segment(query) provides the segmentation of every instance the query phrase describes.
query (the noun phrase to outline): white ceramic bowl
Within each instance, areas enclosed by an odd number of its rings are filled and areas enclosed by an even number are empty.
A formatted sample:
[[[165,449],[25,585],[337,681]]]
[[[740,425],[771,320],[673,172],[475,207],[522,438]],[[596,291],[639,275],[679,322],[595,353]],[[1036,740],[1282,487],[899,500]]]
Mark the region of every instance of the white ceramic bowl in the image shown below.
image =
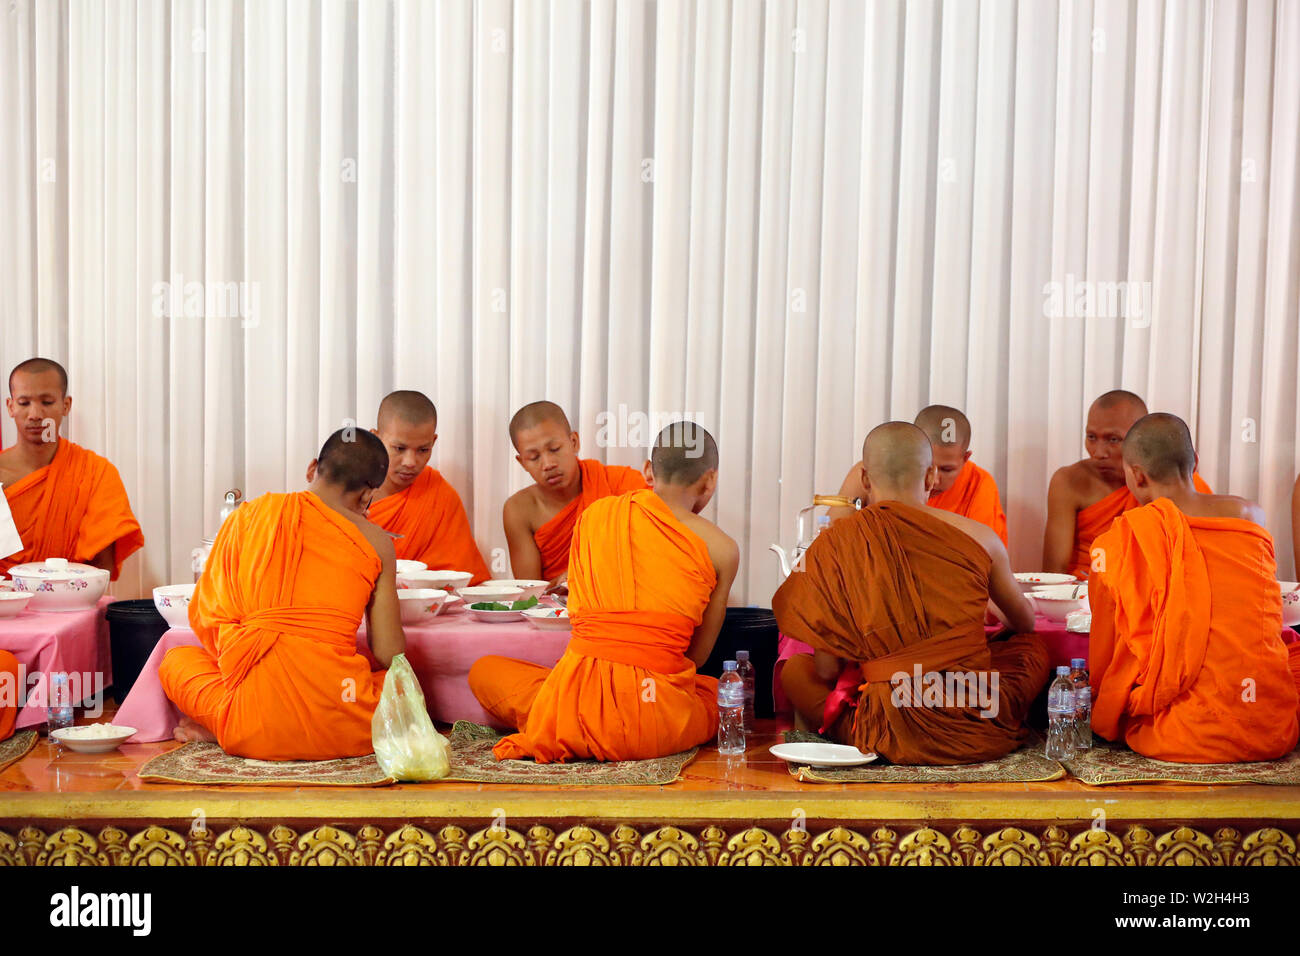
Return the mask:
[[[571,624],[567,609],[540,606],[527,609],[521,612],[527,622],[532,626],[541,630],[571,630]]]
[[[84,737],[68,736],[80,732],[85,732],[87,727],[62,728],[51,732],[50,736],[74,752],[92,754],[105,753],[116,749],[137,732],[136,728],[123,726],[114,727],[115,733],[109,736]],[[93,726],[113,726],[111,725],[89,725]]]
[[[449,570],[433,570],[427,569],[416,572],[398,573],[398,580],[399,586],[425,588],[435,588],[447,591],[453,594],[469,584],[473,577],[473,573],[469,572]]]
[[[1029,596],[1038,611],[1053,622],[1066,623],[1068,613],[1089,608],[1086,591],[1072,585],[1062,585],[1050,587],[1041,587],[1032,592]]]
[[[157,587],[153,589],[153,599],[156,608],[172,628],[190,629],[188,607],[195,590],[196,584],[178,584]]]
[[[518,622],[523,621],[525,612],[512,610],[476,610],[471,607],[467,609],[469,614],[477,621],[494,624]]]
[[[1014,575],[1023,592],[1029,594],[1035,586],[1061,585],[1078,583],[1078,579],[1069,574],[1042,572],[1021,572]]]
[[[398,559],[396,562],[396,571],[398,575],[406,574],[426,570],[428,566],[423,562],[406,559]]]
[[[524,592],[521,599],[525,599],[530,596],[541,598],[549,585],[549,581],[539,580],[507,579],[495,579],[483,582],[483,586],[502,587],[515,587],[520,589]]]
[[[438,613],[441,606],[448,596],[444,590],[427,588],[409,588],[397,590],[402,623],[416,625],[431,621]]]
[[[461,614],[465,612],[467,606],[461,597],[455,594],[449,594],[441,606],[439,613],[444,616],[455,614]]]
[[[1300,625],[1300,582],[1278,582],[1282,592],[1283,610],[1283,624],[1289,627]]]
[[[109,583],[110,571],[88,565],[69,562],[65,559],[51,558],[44,561],[15,566],[9,572],[16,592],[29,592],[33,596],[28,608],[34,611],[77,611],[94,607],[105,592]]]
[[[8,618],[17,617],[26,607],[33,597],[30,592],[0,591],[0,618]]]
[[[484,584],[476,586],[460,588],[457,593],[469,604],[484,602],[495,602],[508,603],[525,599],[525,593],[522,588],[511,586],[501,586],[494,584]]]

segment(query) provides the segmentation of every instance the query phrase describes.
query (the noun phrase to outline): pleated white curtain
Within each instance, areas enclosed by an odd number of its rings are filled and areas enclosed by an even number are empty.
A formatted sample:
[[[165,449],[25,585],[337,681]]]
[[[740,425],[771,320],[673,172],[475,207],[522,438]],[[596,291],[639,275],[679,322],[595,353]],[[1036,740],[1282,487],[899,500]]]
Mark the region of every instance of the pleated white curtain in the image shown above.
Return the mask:
[[[769,542],[791,543],[795,512],[817,491],[834,491],[870,426],[937,401],[964,406],[974,423],[974,456],[1000,479],[1017,567],[1039,564],[1047,478],[1082,453],[1082,417],[1096,393],[1123,386],[1190,420],[1210,483],[1261,500],[1290,575],[1289,495],[1300,433],[1300,3],[1268,0],[871,0],[442,0],[176,0],[15,0],[0,21],[0,358],[5,368],[35,353],[65,360],[73,377],[70,437],[109,456],[120,468],[149,542],[117,590],[124,595],[188,576],[188,551],[214,529],[221,492],[296,489],[325,434],[349,422],[372,426],[378,399],[395,386],[424,389],[441,411],[436,463],[460,490],[486,555],[503,546],[500,502],[523,482],[504,427],[515,407],[545,396],[567,407],[589,454],[639,465],[640,448],[596,446],[602,413],[690,413],[716,431],[724,456],[714,517],[743,547],[737,600],[766,604],[778,578]],[[1073,289],[1128,282],[1130,315],[1088,305]],[[1050,288],[1064,289],[1065,315],[1049,316]],[[172,284],[171,315],[159,315],[160,283]],[[187,308],[186,283],[203,283],[197,306]]]

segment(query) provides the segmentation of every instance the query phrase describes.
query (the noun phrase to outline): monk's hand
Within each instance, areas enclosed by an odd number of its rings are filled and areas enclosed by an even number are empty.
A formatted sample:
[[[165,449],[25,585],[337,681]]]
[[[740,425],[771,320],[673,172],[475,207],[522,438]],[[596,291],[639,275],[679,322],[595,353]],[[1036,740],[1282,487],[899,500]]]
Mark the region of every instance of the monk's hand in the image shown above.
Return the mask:
[[[567,592],[567,571],[558,576],[548,583],[546,593],[558,592],[562,591]]]

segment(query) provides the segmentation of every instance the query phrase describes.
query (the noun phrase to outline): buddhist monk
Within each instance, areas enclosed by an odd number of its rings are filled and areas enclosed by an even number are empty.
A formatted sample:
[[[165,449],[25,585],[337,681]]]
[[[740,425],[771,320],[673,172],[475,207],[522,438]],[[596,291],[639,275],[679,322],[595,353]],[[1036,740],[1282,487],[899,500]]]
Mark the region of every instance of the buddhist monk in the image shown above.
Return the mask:
[[[535,482],[507,499],[502,513],[513,575],[518,579],[559,582],[567,571],[572,533],[583,511],[599,498],[645,488],[645,480],[636,469],[624,466],[609,466],[593,459],[579,459],[579,437],[558,405],[546,400],[525,405],[513,416],[508,429],[516,451],[516,460]]]
[[[23,689],[19,685],[19,663],[14,654],[0,649],[0,741],[4,741],[13,735]]]
[[[0,481],[24,547],[21,551],[0,558],[0,574],[5,574],[15,565],[59,557],[109,570],[112,581],[118,578],[123,562],[145,542],[117,470],[108,460],[59,436],[59,430],[72,405],[66,371],[55,361],[35,357],[19,364],[10,374],[7,409],[17,428],[17,443],[0,452]]]
[[[998,488],[992,475],[971,461],[970,441],[971,427],[968,418],[959,409],[942,405],[930,405],[917,414],[914,424],[927,434],[931,442],[934,466],[937,470],[937,481],[928,501],[930,506],[971,518],[993,529],[1005,547],[1007,543],[1007,520],[1001,505]]]
[[[397,558],[421,561],[430,569],[473,572],[472,585],[488,579],[491,575],[472,534],[466,511],[455,489],[438,470],[428,466],[437,435],[437,413],[434,404],[421,392],[402,390],[387,395],[380,404],[377,426],[373,431],[384,444],[388,454],[389,470],[383,485],[375,492],[367,518],[385,530],[402,536],[395,541]]]
[[[1092,548],[1095,537],[1108,529],[1115,518],[1138,505],[1125,483],[1121,448],[1128,430],[1134,422],[1147,414],[1146,405],[1139,396],[1125,390],[1113,390],[1097,398],[1089,408],[1085,432],[1086,458],[1058,469],[1048,485],[1048,510],[1044,539],[1043,571],[1066,573],[1087,579],[1092,565]],[[1197,474],[1194,478],[1199,490],[1208,493],[1210,489]]]
[[[1287,645],[1281,640],[1282,614],[1272,538],[1262,526],[1264,514],[1256,504],[1234,496],[1199,493],[1192,478],[1197,459],[1188,427],[1176,416],[1160,413],[1143,417],[1128,429],[1122,448],[1125,481],[1140,506],[1121,515],[1093,544],[1098,557],[1088,585],[1092,614],[1090,653],[1094,731],[1149,757],[1170,762],[1211,763],[1269,760],[1291,752],[1300,736],[1297,709],[1300,699]]]
[[[804,570],[790,575],[775,594],[772,604],[781,632],[814,647],[813,655],[799,654],[787,660],[781,676],[784,691],[807,726],[818,727],[831,738],[901,764],[963,764],[996,759],[1016,749],[1026,737],[1024,718],[1048,674],[1047,651],[1033,631],[1034,611],[1014,580],[1005,548],[997,534],[981,522],[927,505],[938,478],[929,437],[912,423],[892,422],[874,428],[864,443],[860,480],[868,495],[868,506],[822,531],[805,554]],[[991,642],[984,631],[985,607],[991,600],[1019,634]]]
[[[468,682],[481,704],[499,723],[520,730],[495,745],[498,759],[531,757],[540,762],[563,762],[577,757],[604,760],[646,759],[682,751],[710,740],[717,730],[716,680],[695,672],[709,657],[725,616],[727,599],[740,557],[734,541],[699,514],[716,490],[718,453],[713,437],[696,424],[671,424],[659,434],[643,472],[651,488],[599,499],[586,508],[573,539],[569,570],[569,610],[573,631],[565,653],[553,669],[502,657],[484,657],[471,668]]]
[[[228,754],[268,760],[316,760],[370,754],[372,719],[386,671],[374,672],[356,648],[357,630],[364,614],[371,652],[385,669],[405,645],[395,584],[395,550],[389,535],[363,517],[372,496],[386,479],[389,464],[383,444],[374,434],[346,429],[333,434],[307,469],[308,491],[264,495],[240,506],[222,525],[189,607],[190,624],[203,646],[173,647],[163,658],[158,675],[165,693],[187,718],[176,731],[178,739],[215,739]]]

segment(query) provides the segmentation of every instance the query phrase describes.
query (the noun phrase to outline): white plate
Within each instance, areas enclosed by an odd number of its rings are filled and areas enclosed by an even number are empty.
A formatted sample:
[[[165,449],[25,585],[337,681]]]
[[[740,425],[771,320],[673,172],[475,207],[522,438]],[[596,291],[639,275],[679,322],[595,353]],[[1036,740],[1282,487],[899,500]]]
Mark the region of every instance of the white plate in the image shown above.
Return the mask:
[[[1042,572],[1020,572],[1013,575],[1024,593],[1029,593],[1035,586],[1052,585],[1059,585],[1081,583],[1075,576],[1069,574]]]
[[[396,559],[396,573],[400,575],[427,570],[427,565],[423,562],[407,559]]]
[[[537,606],[521,612],[530,625],[540,630],[571,630],[571,622],[565,609],[545,606]],[[562,612],[557,616],[556,611]]]
[[[771,746],[769,750],[775,756],[790,763],[819,767],[839,767],[858,766],[875,761],[879,756],[874,753],[864,753],[852,746],[827,743],[785,743]]]
[[[515,610],[477,610],[472,608],[467,608],[468,613],[476,620],[487,623],[510,623],[524,620],[523,612]]]
[[[69,738],[65,736],[68,730],[74,730],[80,728],[63,728],[51,732],[50,736],[66,747],[75,752],[90,754],[105,753],[116,749],[137,732],[136,728],[130,727],[120,727],[120,733],[110,737],[82,738]]]

